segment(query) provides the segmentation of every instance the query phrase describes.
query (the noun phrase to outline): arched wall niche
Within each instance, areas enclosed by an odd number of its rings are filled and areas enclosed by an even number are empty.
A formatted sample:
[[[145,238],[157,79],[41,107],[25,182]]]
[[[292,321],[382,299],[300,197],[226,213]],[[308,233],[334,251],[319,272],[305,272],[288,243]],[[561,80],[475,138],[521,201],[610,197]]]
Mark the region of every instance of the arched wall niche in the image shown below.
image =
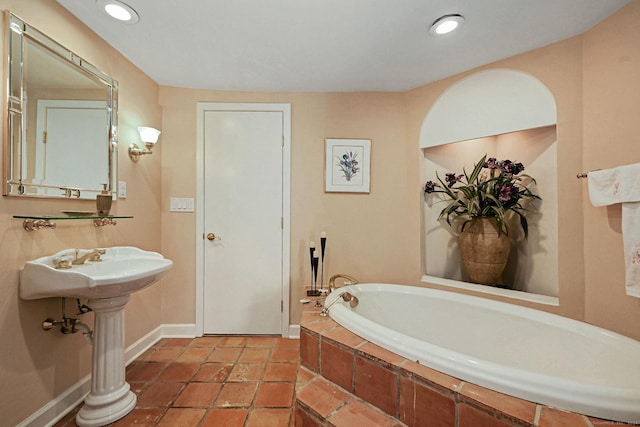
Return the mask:
[[[491,69],[478,72],[463,79],[448,88],[438,99],[425,117],[420,134],[420,148],[427,148],[462,141],[552,125],[557,121],[555,98],[544,84],[528,73],[506,69]]]
[[[424,119],[420,135],[420,144],[423,154],[422,168],[424,181],[435,180],[436,171],[441,177],[447,172],[462,173],[463,168],[469,172],[482,155],[521,162],[525,165],[525,172],[537,179],[536,190],[543,200],[537,204],[537,211],[529,213],[529,238],[525,240],[511,231],[515,241],[503,279],[504,289],[466,283],[457,248],[457,231],[437,218],[445,202],[434,197],[426,197],[423,206],[423,281],[471,289],[554,305],[558,305],[557,224],[557,158],[556,108],[555,99],[547,87],[532,75],[520,71],[504,69],[491,69],[476,73],[459,81],[444,91]]]

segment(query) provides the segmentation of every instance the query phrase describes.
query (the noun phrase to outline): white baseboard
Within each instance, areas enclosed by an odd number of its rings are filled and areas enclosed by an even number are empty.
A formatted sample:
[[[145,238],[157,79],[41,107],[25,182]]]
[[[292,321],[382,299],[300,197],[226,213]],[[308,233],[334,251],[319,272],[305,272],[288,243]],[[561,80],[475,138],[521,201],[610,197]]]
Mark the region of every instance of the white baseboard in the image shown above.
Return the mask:
[[[198,335],[196,332],[196,324],[161,324],[162,332],[162,338],[194,338]]]
[[[18,424],[17,427],[29,427],[52,426],[82,402],[91,389],[91,375],[87,375],[60,395],[48,403],[29,417]],[[159,340],[162,338],[193,338],[196,336],[195,331],[195,324],[167,324],[161,325],[150,332],[125,349],[125,360],[127,366]]]
[[[51,427],[82,402],[90,390],[91,384],[91,376],[87,375],[56,398],[48,403],[29,417],[17,425],[17,427],[38,427],[42,426]],[[164,324],[159,326],[135,342],[125,349],[125,357],[126,365],[130,364],[160,339],[165,338],[193,338],[197,336],[195,324]],[[300,335],[300,325],[289,325],[289,338],[295,339],[299,339]]]
[[[69,412],[81,403],[89,392],[91,385],[91,377],[89,374],[53,400],[48,403],[29,417],[18,424],[16,427],[27,427],[52,426]]]
[[[162,338],[162,326],[159,326],[141,338],[125,349],[125,364],[128,365],[141,355],[145,351]]]
[[[297,325],[289,325],[289,338],[294,339],[299,339],[300,337],[300,326],[299,324]]]

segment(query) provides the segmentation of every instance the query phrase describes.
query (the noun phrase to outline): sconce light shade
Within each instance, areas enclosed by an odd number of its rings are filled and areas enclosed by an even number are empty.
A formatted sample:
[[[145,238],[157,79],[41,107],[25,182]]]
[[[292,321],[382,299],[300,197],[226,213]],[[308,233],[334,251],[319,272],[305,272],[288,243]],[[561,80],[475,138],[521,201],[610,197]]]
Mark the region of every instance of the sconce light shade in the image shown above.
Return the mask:
[[[146,144],[155,144],[157,141],[161,131],[151,127],[138,127],[137,129],[139,133],[141,140]]]
[[[152,154],[152,149],[155,144],[156,143],[161,132],[155,128],[147,127],[138,127],[137,129],[139,133],[141,139],[144,143],[147,149],[143,150],[136,144],[130,144],[128,151],[130,159],[134,162],[137,162],[142,155]]]

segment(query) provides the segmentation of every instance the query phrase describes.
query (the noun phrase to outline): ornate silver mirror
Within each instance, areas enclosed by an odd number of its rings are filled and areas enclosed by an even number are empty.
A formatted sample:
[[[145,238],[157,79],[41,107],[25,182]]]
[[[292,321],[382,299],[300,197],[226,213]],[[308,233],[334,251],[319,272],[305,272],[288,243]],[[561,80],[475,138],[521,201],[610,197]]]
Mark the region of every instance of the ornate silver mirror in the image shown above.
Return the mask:
[[[81,58],[6,10],[4,16],[7,56],[5,119],[3,169],[5,182],[3,196],[58,197],[94,199],[104,183],[112,193],[115,187],[117,166],[117,82]]]

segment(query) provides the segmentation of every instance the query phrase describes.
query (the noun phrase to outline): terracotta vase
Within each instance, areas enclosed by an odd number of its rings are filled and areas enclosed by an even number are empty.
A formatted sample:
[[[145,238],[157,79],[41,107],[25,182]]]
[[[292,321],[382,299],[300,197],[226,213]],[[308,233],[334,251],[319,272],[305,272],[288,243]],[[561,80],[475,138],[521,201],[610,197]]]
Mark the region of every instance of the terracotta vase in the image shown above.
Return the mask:
[[[478,217],[472,219],[464,228],[458,239],[462,263],[467,274],[469,282],[488,285],[495,285],[499,283],[507,262],[511,245],[510,239],[503,233],[499,234],[496,217]]]

